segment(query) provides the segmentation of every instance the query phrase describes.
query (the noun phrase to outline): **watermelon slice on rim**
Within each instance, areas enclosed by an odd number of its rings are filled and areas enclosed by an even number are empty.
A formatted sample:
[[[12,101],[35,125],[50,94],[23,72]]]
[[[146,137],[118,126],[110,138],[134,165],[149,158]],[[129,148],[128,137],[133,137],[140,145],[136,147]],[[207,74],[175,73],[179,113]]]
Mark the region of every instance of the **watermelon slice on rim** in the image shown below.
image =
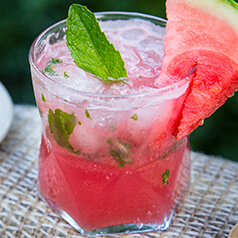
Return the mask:
[[[225,102],[227,98],[233,95],[238,89],[238,4],[231,0],[167,0],[166,5],[168,20],[166,30],[164,51],[165,53],[163,60],[161,75],[159,84],[166,85],[185,75],[196,66],[189,92],[185,100],[177,133],[177,138],[180,139],[189,134],[200,125],[202,124],[204,119],[208,117]]]

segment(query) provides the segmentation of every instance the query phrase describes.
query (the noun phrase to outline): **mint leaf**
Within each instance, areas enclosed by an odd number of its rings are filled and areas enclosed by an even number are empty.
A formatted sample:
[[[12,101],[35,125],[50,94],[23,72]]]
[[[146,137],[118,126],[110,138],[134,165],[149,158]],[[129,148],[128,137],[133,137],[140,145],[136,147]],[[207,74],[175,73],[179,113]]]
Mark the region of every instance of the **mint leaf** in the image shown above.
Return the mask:
[[[109,148],[109,153],[112,158],[117,162],[119,167],[123,167],[128,163],[132,164],[133,162],[132,158],[130,157],[130,153],[131,145],[120,140],[120,138],[112,139],[114,138],[109,138],[107,141],[110,147]]]
[[[64,78],[68,79],[69,77],[69,76],[65,71],[64,73]]]
[[[47,102],[46,101],[44,94],[42,92],[41,97],[43,102]]]
[[[53,71],[53,66],[51,65],[47,65],[45,69],[41,72],[45,73],[43,74],[48,73],[51,78],[53,76],[56,75],[54,69]]]
[[[54,58],[50,58],[52,59],[48,61],[47,64],[46,68],[41,72],[45,73],[43,74],[48,73],[50,77],[55,76],[59,76],[58,73],[57,75],[53,69],[53,66],[57,64],[62,63],[62,61],[58,59]]]
[[[130,118],[136,121],[138,120],[138,116],[139,115],[135,114]]]
[[[67,45],[70,51],[76,65],[80,68],[98,77],[103,81],[107,83],[113,83],[123,82],[127,77],[127,73],[125,68],[124,63],[119,52],[115,50],[114,46],[108,41],[105,35],[101,30],[99,24],[96,19],[95,15],[91,12],[84,6],[77,4],[72,4],[69,9],[67,21],[67,28],[66,33]]]
[[[58,145],[65,148],[69,151],[80,155],[80,151],[75,151],[73,147],[70,143],[69,140],[70,134],[72,134],[76,123],[77,119],[73,112],[71,115],[65,112],[60,109],[56,109],[54,113],[50,108],[48,115],[48,119],[50,131],[54,136],[54,138]]]
[[[54,58],[50,58],[52,59],[47,62],[48,65],[52,65],[62,63],[62,60]]]
[[[168,177],[169,179],[170,174],[170,170],[167,169],[166,168],[164,173],[162,173],[162,184],[164,185],[165,184],[169,184]]]
[[[85,116],[90,119],[92,120],[91,116],[90,115],[90,114],[86,108],[85,110]]]

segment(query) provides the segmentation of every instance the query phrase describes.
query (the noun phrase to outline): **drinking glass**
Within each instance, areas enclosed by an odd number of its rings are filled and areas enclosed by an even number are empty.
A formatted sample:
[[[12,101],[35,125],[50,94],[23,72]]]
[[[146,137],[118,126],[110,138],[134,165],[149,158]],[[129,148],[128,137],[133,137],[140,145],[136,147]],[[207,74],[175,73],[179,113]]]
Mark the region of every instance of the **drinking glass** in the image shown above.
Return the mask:
[[[187,136],[181,140],[176,140],[176,132],[184,100],[188,92],[190,82],[188,77],[183,78],[174,84],[147,92],[122,95],[111,95],[99,93],[90,93],[66,86],[54,79],[49,77],[40,70],[36,62],[46,52],[48,44],[52,46],[65,40],[66,21],[64,20],[52,26],[39,35],[31,47],[29,55],[34,91],[42,122],[42,137],[39,158],[38,188],[40,196],[55,211],[83,235],[93,236],[102,235],[163,230],[167,229],[170,223],[176,207],[183,199],[188,188],[190,180],[190,150]],[[165,28],[166,21],[157,17],[137,13],[115,12],[96,13],[97,20],[104,21],[120,19],[125,20],[133,18],[146,20]]]

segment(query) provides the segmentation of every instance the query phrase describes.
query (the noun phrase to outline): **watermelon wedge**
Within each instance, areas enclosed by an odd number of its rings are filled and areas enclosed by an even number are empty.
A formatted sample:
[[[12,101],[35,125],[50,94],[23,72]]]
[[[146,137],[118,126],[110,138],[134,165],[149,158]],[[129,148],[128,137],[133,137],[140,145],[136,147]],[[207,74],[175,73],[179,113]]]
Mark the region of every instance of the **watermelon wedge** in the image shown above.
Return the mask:
[[[166,5],[168,19],[165,38],[165,53],[163,61],[161,75],[159,84],[166,85],[187,74],[192,68],[196,67],[189,92],[185,100],[177,133],[177,138],[180,139],[189,134],[196,128],[203,123],[203,120],[208,117],[225,102],[227,98],[233,95],[238,89],[238,4],[231,0],[167,0]]]

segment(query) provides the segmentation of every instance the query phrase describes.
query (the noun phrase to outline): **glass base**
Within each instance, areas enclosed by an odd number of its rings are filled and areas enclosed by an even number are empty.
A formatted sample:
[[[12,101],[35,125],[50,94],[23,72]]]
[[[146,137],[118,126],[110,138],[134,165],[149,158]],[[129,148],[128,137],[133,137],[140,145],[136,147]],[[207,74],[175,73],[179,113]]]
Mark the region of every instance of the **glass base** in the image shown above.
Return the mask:
[[[161,230],[166,230],[169,226],[171,222],[174,213],[172,213],[168,220],[167,220],[162,224],[160,225],[156,224],[146,224],[142,223],[138,224],[128,224],[112,226],[104,228],[88,231],[83,230],[66,212],[62,211],[58,211],[58,212],[62,218],[83,235],[88,236],[96,236],[111,235],[115,234],[115,235],[132,233],[151,232]]]
[[[48,201],[41,196],[40,192],[39,195],[40,199],[44,201],[68,223],[75,229],[80,233],[83,235],[93,237],[98,236],[111,235],[109,236],[115,235],[126,234],[130,233],[130,234],[134,233],[151,232],[161,230],[166,230],[170,225],[174,212],[172,212],[169,218],[165,220],[163,224],[146,224],[142,223],[134,224],[126,224],[107,227],[90,231],[86,231],[79,226],[72,217],[53,203],[50,201]]]

